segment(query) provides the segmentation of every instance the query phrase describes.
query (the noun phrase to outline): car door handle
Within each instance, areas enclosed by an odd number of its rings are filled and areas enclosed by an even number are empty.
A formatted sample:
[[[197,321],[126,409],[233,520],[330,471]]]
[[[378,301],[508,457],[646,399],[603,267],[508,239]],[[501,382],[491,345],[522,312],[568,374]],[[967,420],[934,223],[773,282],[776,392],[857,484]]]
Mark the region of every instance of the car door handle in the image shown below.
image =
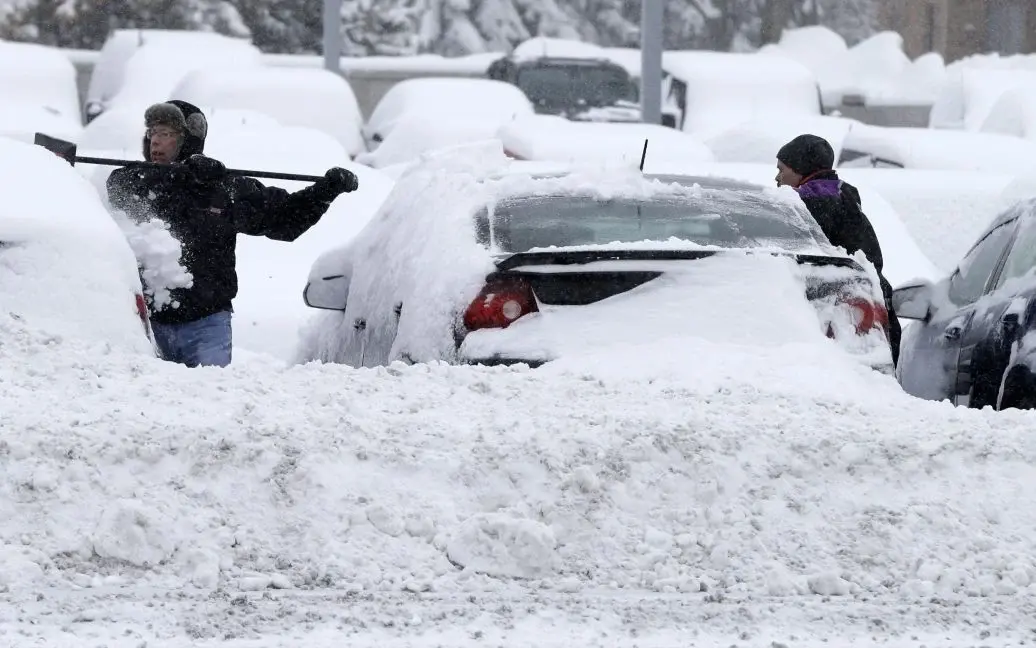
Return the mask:
[[[962,333],[962,327],[958,325],[950,325],[944,330],[943,335],[946,339],[951,340],[956,340],[960,338]]]

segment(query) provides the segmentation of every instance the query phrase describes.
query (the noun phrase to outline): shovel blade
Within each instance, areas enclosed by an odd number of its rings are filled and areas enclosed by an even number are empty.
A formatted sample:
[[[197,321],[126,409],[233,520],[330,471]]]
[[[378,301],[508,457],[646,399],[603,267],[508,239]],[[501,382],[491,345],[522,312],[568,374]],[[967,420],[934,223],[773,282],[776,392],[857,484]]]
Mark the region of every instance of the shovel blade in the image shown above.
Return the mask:
[[[74,166],[76,160],[77,146],[75,143],[56,138],[37,132],[34,138],[34,144],[39,145],[65,160]]]

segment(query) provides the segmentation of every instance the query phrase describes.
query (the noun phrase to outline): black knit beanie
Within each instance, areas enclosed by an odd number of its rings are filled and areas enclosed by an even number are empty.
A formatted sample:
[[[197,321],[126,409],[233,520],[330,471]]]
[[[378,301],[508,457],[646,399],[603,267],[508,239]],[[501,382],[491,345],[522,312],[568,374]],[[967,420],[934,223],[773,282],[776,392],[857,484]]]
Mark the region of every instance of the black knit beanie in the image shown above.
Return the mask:
[[[809,176],[818,172],[832,169],[835,161],[833,147],[823,138],[810,134],[804,134],[794,138],[780,149],[777,154],[777,159],[797,173],[803,176]]]

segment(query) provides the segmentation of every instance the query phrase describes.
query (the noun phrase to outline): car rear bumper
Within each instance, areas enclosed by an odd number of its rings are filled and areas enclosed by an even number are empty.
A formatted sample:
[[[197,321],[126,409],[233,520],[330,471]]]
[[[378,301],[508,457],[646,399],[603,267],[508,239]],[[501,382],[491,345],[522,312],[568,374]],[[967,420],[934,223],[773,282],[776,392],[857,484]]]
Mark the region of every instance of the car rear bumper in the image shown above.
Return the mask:
[[[499,356],[490,356],[492,357],[469,358],[461,358],[464,364],[476,366],[510,366],[527,365],[531,368],[537,368],[545,364],[548,360],[538,359],[529,359]]]

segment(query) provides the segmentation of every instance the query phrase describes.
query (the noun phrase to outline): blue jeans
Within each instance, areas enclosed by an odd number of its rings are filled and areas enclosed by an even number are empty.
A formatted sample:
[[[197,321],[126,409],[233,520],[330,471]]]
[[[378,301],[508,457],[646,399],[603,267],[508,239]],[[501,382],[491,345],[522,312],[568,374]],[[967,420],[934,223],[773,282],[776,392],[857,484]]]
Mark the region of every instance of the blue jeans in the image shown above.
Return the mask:
[[[164,324],[152,322],[152,328],[156,343],[163,359],[190,367],[205,366],[214,366],[225,367],[231,363],[232,349],[232,329],[231,324],[232,312],[222,311],[192,322],[180,324]]]

